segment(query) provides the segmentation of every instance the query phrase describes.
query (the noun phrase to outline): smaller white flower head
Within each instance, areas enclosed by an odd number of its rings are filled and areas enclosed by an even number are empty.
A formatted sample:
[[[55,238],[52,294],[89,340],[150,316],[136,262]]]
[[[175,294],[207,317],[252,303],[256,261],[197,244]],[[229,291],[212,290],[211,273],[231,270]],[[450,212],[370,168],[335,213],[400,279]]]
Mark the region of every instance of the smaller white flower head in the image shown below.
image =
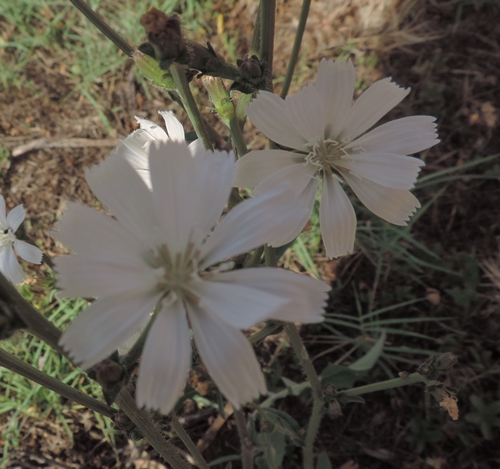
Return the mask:
[[[438,143],[434,118],[430,116],[413,116],[392,121],[365,133],[410,92],[399,87],[388,78],[378,81],[366,90],[353,104],[352,100],[355,88],[355,71],[351,61],[329,61],[322,59],[316,81],[283,100],[269,92],[261,91],[253,102],[246,107],[248,116],[258,129],[273,141],[291,150],[263,150],[249,153],[238,161],[234,186],[254,188],[254,194],[262,193],[285,181],[290,181],[290,190],[300,199],[299,209],[282,228],[282,233],[270,243],[276,247],[292,240],[300,233],[309,218],[320,182],[322,186],[320,213],[321,231],[327,254],[331,259],[353,251],[356,226],[356,216],[352,205],[340,183],[347,183],[365,206],[379,217],[396,225],[405,225],[420,204],[409,191],[413,187],[423,161],[406,155],[422,151]]]
[[[22,205],[18,205],[6,215],[5,199],[0,194],[0,270],[4,276],[14,284],[18,284],[24,281],[26,276],[16,258],[13,248],[21,258],[31,263],[40,264],[42,259],[42,251],[37,247],[16,238],[15,233],[25,218],[25,212]]]
[[[282,187],[237,205],[216,225],[229,197],[234,176],[234,157],[232,153],[203,151],[193,156],[185,143],[159,141],[150,145],[149,152],[151,191],[123,157],[120,148],[101,164],[87,172],[87,180],[93,192],[116,218],[111,218],[88,207],[70,203],[54,236],[77,254],[55,259],[59,285],[62,295],[98,298],[69,326],[59,342],[84,369],[92,366],[108,356],[149,321],[151,310],[156,310],[145,344],[140,367],[136,396],[138,403],[168,413],[175,404],[185,384],[191,358],[190,327],[202,361],[221,391],[236,408],[266,392],[265,382],[253,350],[240,330],[270,318],[301,322],[320,322],[329,286],[310,277],[274,268],[259,268],[228,271],[232,264],[223,261],[264,244],[276,234],[276,224],[290,216],[283,207],[288,196]]]
[[[135,117],[141,128],[133,132],[119,143],[120,151],[127,160],[138,173],[150,189],[151,187],[151,181],[149,171],[149,160],[148,153],[149,147],[153,141],[161,141],[165,142],[169,140],[180,142],[185,142],[185,133],[182,125],[172,111],[157,111],[165,121],[166,131],[155,122],[135,116]],[[201,140],[197,139],[189,144],[190,151],[193,155],[205,149]]]

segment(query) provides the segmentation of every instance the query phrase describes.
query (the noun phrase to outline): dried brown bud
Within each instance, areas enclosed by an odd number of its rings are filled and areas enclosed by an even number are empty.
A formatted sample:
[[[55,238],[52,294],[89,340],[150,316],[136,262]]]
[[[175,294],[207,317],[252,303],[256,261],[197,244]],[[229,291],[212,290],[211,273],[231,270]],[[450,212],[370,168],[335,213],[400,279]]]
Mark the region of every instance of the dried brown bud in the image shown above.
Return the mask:
[[[124,374],[124,370],[122,366],[114,361],[108,358],[103,360],[97,364],[94,368],[96,375],[96,380],[102,385],[111,385],[117,383],[122,379]]]
[[[135,425],[128,417],[124,412],[120,410],[115,414],[113,419],[114,421],[114,427],[117,431],[118,430],[126,432],[129,432],[135,428]]]
[[[238,66],[241,74],[244,80],[254,83],[258,81],[262,78],[263,74],[263,67],[261,63],[255,55],[243,60],[238,61]]]
[[[429,391],[437,401],[440,407],[447,411],[450,417],[454,420],[458,420],[459,415],[459,411],[457,403],[457,399],[455,394],[443,386],[441,387],[437,387]]]
[[[187,56],[186,44],[182,32],[180,19],[175,15],[169,16],[156,8],[152,8],[141,17],[140,24],[144,27],[147,34],[149,43],[152,45],[155,51],[155,57],[159,62],[167,60],[186,64]]]

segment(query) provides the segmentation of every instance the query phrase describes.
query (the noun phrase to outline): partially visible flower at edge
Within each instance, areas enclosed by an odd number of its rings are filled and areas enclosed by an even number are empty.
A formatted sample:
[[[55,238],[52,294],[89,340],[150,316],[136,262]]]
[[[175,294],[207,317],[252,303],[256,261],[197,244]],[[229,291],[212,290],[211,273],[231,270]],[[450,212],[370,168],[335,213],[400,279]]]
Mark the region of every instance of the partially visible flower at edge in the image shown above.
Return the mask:
[[[83,368],[89,368],[108,356],[151,319],[153,323],[148,333],[140,365],[136,396],[138,403],[168,413],[175,404],[186,381],[191,359],[190,327],[203,363],[221,391],[236,408],[266,392],[264,379],[252,347],[241,331],[269,318],[298,322],[318,322],[323,320],[323,309],[330,286],[311,277],[275,268],[253,268],[230,271],[231,265],[225,260],[264,244],[275,234],[277,223],[289,216],[281,207],[288,196],[282,187],[238,204],[215,226],[227,202],[234,177],[234,154],[220,151],[191,154],[185,143],[159,141],[150,145],[149,152],[152,191],[147,187],[118,150],[102,163],[86,173],[90,189],[117,219],[85,206],[71,203],[53,236],[77,254],[55,259],[59,288],[65,297],[98,297],[63,333],[60,343]]]
[[[185,133],[182,125],[172,111],[157,111],[165,121],[166,131],[155,122],[135,116],[140,128],[131,133],[128,137],[120,141],[118,147],[125,158],[138,173],[150,189],[151,183],[149,169],[148,149],[153,141],[166,141],[170,140],[178,142],[185,142]],[[204,151],[202,140],[198,139],[190,143],[189,147],[192,154],[196,154],[199,151]]]
[[[23,206],[19,205],[14,208],[6,215],[5,199],[0,194],[0,270],[6,278],[15,284],[19,284],[25,280],[26,276],[16,258],[13,248],[21,258],[31,263],[40,264],[42,260],[43,253],[39,248],[16,238],[15,233],[25,218],[25,212]]]
[[[344,180],[368,209],[386,221],[403,226],[420,205],[418,201],[409,191],[413,187],[423,161],[406,155],[422,151],[438,143],[434,118],[430,116],[414,116],[394,120],[364,134],[409,93],[386,78],[375,83],[352,104],[355,87],[355,71],[351,61],[329,61],[322,59],[316,81],[283,100],[270,92],[262,91],[246,108],[248,117],[260,131],[273,141],[291,150],[265,150],[248,153],[237,162],[234,186],[239,187],[254,188],[253,194],[260,194],[285,181],[290,181],[290,189],[300,200],[299,208],[283,227],[281,235],[271,241],[271,245],[278,246],[288,243],[300,233],[309,218],[320,181],[322,185],[320,212],[320,226],[327,255],[331,258],[347,254],[353,251],[356,227],[356,217],[353,207],[340,183]]]

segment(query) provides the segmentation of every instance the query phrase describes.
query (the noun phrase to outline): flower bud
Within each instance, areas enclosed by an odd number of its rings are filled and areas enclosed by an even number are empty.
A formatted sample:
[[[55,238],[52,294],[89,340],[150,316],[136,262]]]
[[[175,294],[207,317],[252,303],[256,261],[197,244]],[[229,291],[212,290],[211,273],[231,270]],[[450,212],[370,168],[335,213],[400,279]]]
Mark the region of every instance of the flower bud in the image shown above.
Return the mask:
[[[457,357],[451,352],[447,352],[438,356],[435,360],[434,366],[437,371],[442,372],[446,372],[450,370],[458,361]]]
[[[102,385],[111,385],[117,383],[122,379],[124,374],[124,370],[122,366],[116,362],[108,358],[98,363],[94,368],[96,375],[96,380]]]
[[[225,124],[229,125],[230,120],[233,119],[235,113],[234,106],[228,93],[221,79],[208,76],[204,76],[202,81],[209,94],[211,100],[217,112]]]

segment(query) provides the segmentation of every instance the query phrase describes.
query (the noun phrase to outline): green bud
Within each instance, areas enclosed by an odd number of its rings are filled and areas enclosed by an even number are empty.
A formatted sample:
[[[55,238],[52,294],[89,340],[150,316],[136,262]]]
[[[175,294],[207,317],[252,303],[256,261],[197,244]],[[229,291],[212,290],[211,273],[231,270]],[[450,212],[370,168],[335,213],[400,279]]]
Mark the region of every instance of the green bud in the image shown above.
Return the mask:
[[[133,60],[141,72],[151,81],[152,85],[169,90],[176,90],[176,85],[170,73],[161,69],[159,63],[153,58],[137,50],[132,55]]]
[[[203,76],[202,81],[209,94],[211,100],[214,105],[215,109],[225,124],[229,126],[229,122],[234,118],[235,113],[234,106],[228,93],[221,79],[208,76]]]

